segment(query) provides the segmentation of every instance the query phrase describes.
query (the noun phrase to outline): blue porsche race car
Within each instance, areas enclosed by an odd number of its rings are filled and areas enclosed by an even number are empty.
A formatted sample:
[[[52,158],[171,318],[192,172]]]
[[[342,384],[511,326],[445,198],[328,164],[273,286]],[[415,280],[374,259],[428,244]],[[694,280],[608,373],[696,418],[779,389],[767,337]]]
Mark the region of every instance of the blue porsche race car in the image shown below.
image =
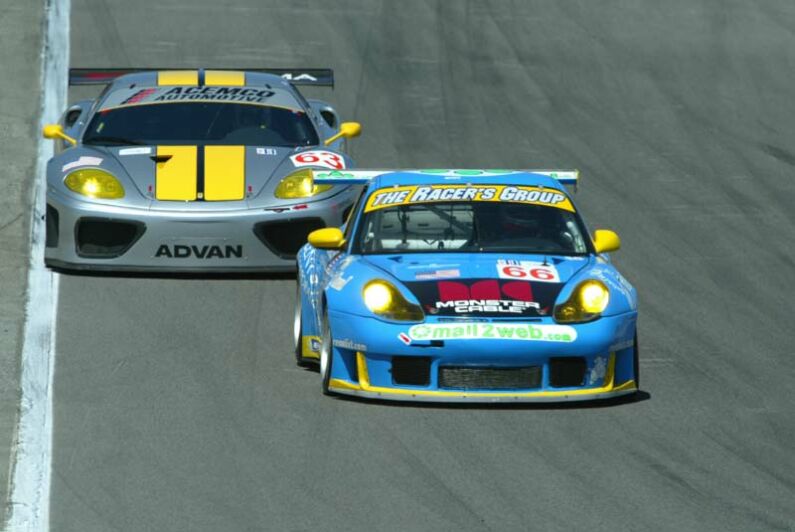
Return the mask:
[[[361,183],[366,185],[345,226],[315,230],[298,254],[298,288],[294,327],[295,352],[299,365],[319,363],[323,393],[407,401],[478,402],[506,401],[525,402],[592,400],[636,393],[639,381],[636,291],[611,263],[607,253],[619,249],[620,239],[610,230],[597,230],[590,235],[564,185],[577,183],[577,171],[441,170],[348,170],[313,172],[317,184]]]

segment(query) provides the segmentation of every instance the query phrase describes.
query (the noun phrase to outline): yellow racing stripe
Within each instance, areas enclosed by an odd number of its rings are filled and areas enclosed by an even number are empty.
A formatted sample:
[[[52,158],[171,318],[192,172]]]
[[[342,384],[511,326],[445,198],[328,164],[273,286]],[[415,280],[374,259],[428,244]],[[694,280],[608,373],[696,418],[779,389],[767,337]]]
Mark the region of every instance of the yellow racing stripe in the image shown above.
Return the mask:
[[[198,86],[198,70],[185,70],[183,71],[160,71],[157,73],[159,86]]]
[[[204,158],[204,200],[209,201],[220,201],[243,200],[245,192],[245,146],[206,146]]]
[[[205,73],[205,85],[210,86],[245,86],[245,73],[241,71],[230,71],[208,70]]]
[[[197,146],[157,146],[157,157],[161,162],[156,162],[156,200],[190,201],[195,200],[197,196]]]

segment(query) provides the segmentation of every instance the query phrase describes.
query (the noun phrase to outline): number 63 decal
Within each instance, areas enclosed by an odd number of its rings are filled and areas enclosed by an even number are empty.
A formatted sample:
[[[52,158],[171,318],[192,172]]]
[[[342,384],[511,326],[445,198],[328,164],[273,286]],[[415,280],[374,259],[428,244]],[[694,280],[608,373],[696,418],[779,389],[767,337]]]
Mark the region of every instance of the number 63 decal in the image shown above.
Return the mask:
[[[310,150],[291,156],[290,158],[294,166],[299,167],[309,166],[322,167],[338,170],[345,169],[345,161],[343,157],[333,152],[320,150]]]
[[[497,260],[498,277],[509,279],[521,279],[529,281],[546,282],[560,282],[560,277],[554,265],[531,261],[513,261]]]

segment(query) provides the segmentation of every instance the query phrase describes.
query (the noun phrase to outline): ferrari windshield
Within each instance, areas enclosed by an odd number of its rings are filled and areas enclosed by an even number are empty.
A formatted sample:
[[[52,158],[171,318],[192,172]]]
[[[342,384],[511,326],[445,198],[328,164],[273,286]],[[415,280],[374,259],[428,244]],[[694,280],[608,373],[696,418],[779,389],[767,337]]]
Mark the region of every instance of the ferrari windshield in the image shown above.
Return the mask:
[[[83,144],[106,145],[204,144],[215,145],[249,145],[291,147],[318,145],[317,134],[310,120],[304,112],[279,107],[226,102],[178,102],[117,107],[98,111],[90,123],[83,139]]]
[[[588,252],[583,225],[574,212],[550,206],[504,202],[471,201],[467,202],[441,202],[399,205],[365,212],[358,233],[358,249],[363,254],[427,252],[492,252],[565,255],[582,255]]]

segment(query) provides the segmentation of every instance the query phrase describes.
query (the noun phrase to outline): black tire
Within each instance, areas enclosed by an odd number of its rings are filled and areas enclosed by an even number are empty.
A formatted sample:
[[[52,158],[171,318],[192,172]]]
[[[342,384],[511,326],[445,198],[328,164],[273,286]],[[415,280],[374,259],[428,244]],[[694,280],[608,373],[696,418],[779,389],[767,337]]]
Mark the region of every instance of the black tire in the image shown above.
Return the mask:
[[[640,390],[640,377],[639,354],[639,346],[637,334],[637,330],[634,339],[634,349],[633,362],[634,378],[637,389]]]
[[[302,301],[300,279],[297,282],[295,306],[294,311],[293,335],[294,343],[294,352],[297,365],[304,367],[308,365],[307,361],[303,358],[302,353],[303,340],[301,315],[302,309]]]
[[[328,321],[328,317],[327,312],[324,307],[321,326],[321,342],[320,365],[320,372],[322,383],[322,393],[325,395],[335,395],[329,388],[330,376],[332,371],[333,355],[333,345],[330,327]]]

